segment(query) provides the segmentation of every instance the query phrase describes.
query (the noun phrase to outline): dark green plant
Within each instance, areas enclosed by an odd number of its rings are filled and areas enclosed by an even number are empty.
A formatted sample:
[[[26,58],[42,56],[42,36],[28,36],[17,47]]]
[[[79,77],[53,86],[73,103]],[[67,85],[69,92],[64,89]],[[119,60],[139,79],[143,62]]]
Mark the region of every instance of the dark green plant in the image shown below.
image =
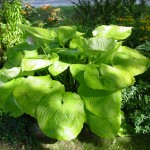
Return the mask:
[[[25,113],[28,114],[37,119],[40,128],[47,136],[61,140],[70,140],[76,137],[80,133],[84,123],[88,124],[91,131],[100,136],[108,138],[112,138],[116,136],[119,130],[121,122],[121,116],[120,112],[121,102],[121,90],[129,86],[134,84],[135,80],[134,76],[145,72],[148,68],[150,64],[150,60],[135,50],[125,46],[122,46],[122,41],[131,35],[131,27],[113,26],[115,25],[107,26],[106,25],[98,26],[93,32],[93,36],[90,38],[84,38],[82,33],[77,31],[75,26],[61,26],[57,28],[46,29],[24,25],[19,25],[20,28],[28,33],[28,43],[23,43],[9,49],[8,50],[6,55],[8,60],[0,71],[0,108],[5,112],[14,117],[18,117]]]
[[[123,92],[122,108],[124,112],[125,118],[126,116],[126,121],[132,125],[134,129],[134,132],[138,134],[149,134],[150,132],[150,123],[149,125],[150,119],[150,95],[149,90],[150,92],[150,86],[149,82],[147,82],[140,80],[134,85],[125,89]]]
[[[82,28],[80,27],[83,31],[84,32],[86,32],[87,30],[87,34],[87,35],[91,36],[90,34],[93,29],[98,25],[107,24],[105,25],[114,24],[116,23],[114,21],[117,19],[115,18],[129,16],[134,16],[135,18],[139,17],[145,13],[146,9],[146,2],[145,0],[141,0],[138,5],[137,3],[136,5],[136,0],[132,0],[128,1],[124,0],[78,0],[77,2],[73,2],[75,11],[75,15],[73,21],[82,26]],[[90,28],[88,31],[87,28]]]

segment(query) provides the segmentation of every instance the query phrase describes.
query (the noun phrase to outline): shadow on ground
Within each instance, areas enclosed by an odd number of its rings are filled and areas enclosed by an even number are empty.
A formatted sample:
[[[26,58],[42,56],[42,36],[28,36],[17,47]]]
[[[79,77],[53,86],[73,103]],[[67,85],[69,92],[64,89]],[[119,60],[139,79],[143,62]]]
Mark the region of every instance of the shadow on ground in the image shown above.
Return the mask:
[[[69,141],[58,141],[54,139],[49,138],[42,134],[38,128],[36,120],[30,117],[31,116],[23,115],[23,116],[16,119],[9,117],[5,114],[0,120],[0,150],[11,150],[9,149],[16,150],[110,150],[149,150],[150,144],[150,135],[139,135],[127,137],[117,137],[113,139],[104,139],[99,137],[90,131],[87,125],[84,125],[84,127],[81,132],[76,139]]]

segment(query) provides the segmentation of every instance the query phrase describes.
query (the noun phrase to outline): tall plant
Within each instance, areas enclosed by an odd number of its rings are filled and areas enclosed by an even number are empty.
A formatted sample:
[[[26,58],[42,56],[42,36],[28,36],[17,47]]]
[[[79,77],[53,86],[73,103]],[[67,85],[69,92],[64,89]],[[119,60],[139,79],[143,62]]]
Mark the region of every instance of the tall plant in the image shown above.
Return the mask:
[[[0,71],[0,108],[11,116],[18,117],[25,113],[30,115],[36,118],[41,129],[47,136],[61,140],[70,140],[76,137],[80,133],[84,123],[88,124],[92,132],[93,132],[99,136],[107,138],[112,138],[116,136],[119,130],[121,122],[120,105],[121,107],[121,90],[135,83],[134,75],[135,76],[142,73],[150,66],[150,60],[135,50],[125,46],[122,46],[122,41],[128,37],[131,33],[131,27],[115,26],[109,26],[103,25],[96,28],[93,32],[93,36],[90,38],[83,38],[83,33],[77,32],[76,27],[66,26],[61,26],[57,28],[45,29],[36,27],[32,27],[24,25],[18,25],[21,29],[29,34],[29,43],[23,43],[8,50],[7,55],[8,60]]]
[[[22,4],[21,0],[14,0],[10,1],[6,0],[3,0],[3,6],[2,4],[3,14],[3,23],[5,26],[3,30],[2,31],[2,42],[3,44],[6,48],[11,47],[22,42],[23,40],[23,32],[19,29],[17,25],[22,23],[23,21],[23,19],[21,13],[22,8]]]

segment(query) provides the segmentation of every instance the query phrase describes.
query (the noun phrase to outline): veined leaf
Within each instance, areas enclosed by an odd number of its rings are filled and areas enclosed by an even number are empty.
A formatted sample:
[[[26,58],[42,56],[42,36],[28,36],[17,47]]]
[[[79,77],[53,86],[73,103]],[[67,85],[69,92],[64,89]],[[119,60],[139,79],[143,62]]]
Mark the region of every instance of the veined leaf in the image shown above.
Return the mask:
[[[127,37],[131,35],[132,31],[131,32],[132,27],[126,27],[122,26],[112,25],[106,26],[108,25],[101,25],[103,26],[98,26],[93,32],[93,36],[107,38],[113,38],[118,40],[122,40],[127,38]]]
[[[9,80],[9,81],[14,78],[18,76],[20,74],[21,70],[21,68],[20,67],[16,67],[8,68],[8,69],[4,67],[4,69],[3,67],[0,71],[0,77],[4,76],[2,77],[5,78]]]
[[[49,66],[54,62],[48,59],[29,59],[23,58],[22,61],[21,65],[22,71],[32,71],[40,69],[45,68]]]
[[[121,46],[118,51],[115,55],[113,61],[113,66],[118,69],[121,70],[125,71],[129,73],[134,76],[135,76],[142,73],[146,71],[150,65],[150,60],[146,57],[142,55],[137,51],[128,47],[124,46]]]
[[[36,27],[32,27],[27,25],[21,24],[19,24],[18,27],[22,30],[27,32],[36,37],[47,40],[53,40],[56,36],[56,34],[54,30],[47,29]]]
[[[83,124],[85,120],[84,106],[83,102],[79,96],[77,94],[69,92],[67,92],[62,94],[60,93],[56,93],[52,95],[49,95],[42,100],[39,104],[37,108],[37,118],[39,125],[41,129],[47,136],[61,140],[70,140],[75,138],[80,132],[83,126]]]
[[[88,65],[85,70],[84,74],[84,78],[86,85],[93,89],[105,90],[112,91],[117,91],[133,84],[134,83],[134,79],[133,76],[132,76],[126,72],[122,71],[105,64],[100,64],[99,68],[98,68],[94,65]]]
[[[29,58],[33,57],[31,58],[36,58],[38,57],[37,48],[35,45],[31,45],[27,43],[23,43],[19,44],[11,48],[9,48],[6,54],[8,61],[8,62],[14,66],[17,66],[15,67],[19,66],[22,60],[22,58],[27,57],[25,58]]]
[[[62,92],[62,93],[65,92],[64,86],[59,82],[58,81],[54,81],[49,77],[51,76],[39,76],[33,77],[35,76],[29,76],[20,84],[15,88],[14,93],[13,93],[17,103],[22,109],[25,113],[29,114],[34,117],[36,117],[36,108],[38,104],[42,99],[43,98],[49,93]]]
[[[55,61],[51,66],[50,65],[48,69],[50,73],[54,76],[55,76],[61,73],[67,69],[68,68],[70,64],[59,61]]]
[[[120,110],[121,104],[121,91],[114,92],[102,91],[98,90],[94,90],[88,87],[84,84],[81,84],[78,89],[78,91],[79,95],[83,98],[87,112],[86,110],[86,116],[87,120],[86,121],[92,131],[96,134],[102,137],[108,138],[112,138],[116,136],[119,130],[121,122]]]
[[[58,27],[56,32],[57,34],[58,39],[61,46],[64,46],[66,42],[72,38],[76,35],[76,27],[65,26],[62,26]]]
[[[91,38],[87,41],[92,50],[103,51],[108,51],[114,48],[116,44],[116,40],[111,38],[103,38],[97,37],[93,37]]]
[[[14,79],[8,82],[1,84],[0,89],[0,108],[3,108],[6,102],[7,103],[10,99],[9,100],[10,96],[10,94],[11,96],[13,92],[15,87],[19,84],[25,79],[23,78],[19,78],[15,80],[16,79]]]
[[[81,64],[71,64],[70,67],[70,71],[72,75],[75,79],[81,83],[84,81],[84,73],[86,66],[87,65]]]

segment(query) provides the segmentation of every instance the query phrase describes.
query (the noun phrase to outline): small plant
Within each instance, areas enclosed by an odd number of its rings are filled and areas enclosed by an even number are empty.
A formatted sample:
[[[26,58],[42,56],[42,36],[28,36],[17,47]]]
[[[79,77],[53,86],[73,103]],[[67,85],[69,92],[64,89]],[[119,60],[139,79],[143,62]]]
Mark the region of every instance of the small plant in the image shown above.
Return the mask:
[[[27,32],[29,37],[28,38],[29,43],[26,42],[9,49],[8,50],[6,55],[8,60],[0,71],[0,108],[5,112],[14,117],[18,117],[25,113],[28,114],[37,119],[40,128],[47,136],[61,140],[70,140],[76,137],[80,133],[84,123],[88,124],[92,132],[93,132],[99,136],[107,138],[112,138],[116,136],[119,130],[121,122],[121,116],[120,112],[121,104],[121,90],[135,83],[134,75],[135,76],[142,73],[147,70],[150,64],[150,60],[135,50],[125,46],[122,46],[122,41],[131,35],[131,27],[115,26],[109,26],[103,25],[96,28],[93,32],[93,36],[90,38],[83,38],[83,33],[77,31],[75,26],[61,26],[57,28],[46,29],[24,25],[19,25],[20,29]]]

